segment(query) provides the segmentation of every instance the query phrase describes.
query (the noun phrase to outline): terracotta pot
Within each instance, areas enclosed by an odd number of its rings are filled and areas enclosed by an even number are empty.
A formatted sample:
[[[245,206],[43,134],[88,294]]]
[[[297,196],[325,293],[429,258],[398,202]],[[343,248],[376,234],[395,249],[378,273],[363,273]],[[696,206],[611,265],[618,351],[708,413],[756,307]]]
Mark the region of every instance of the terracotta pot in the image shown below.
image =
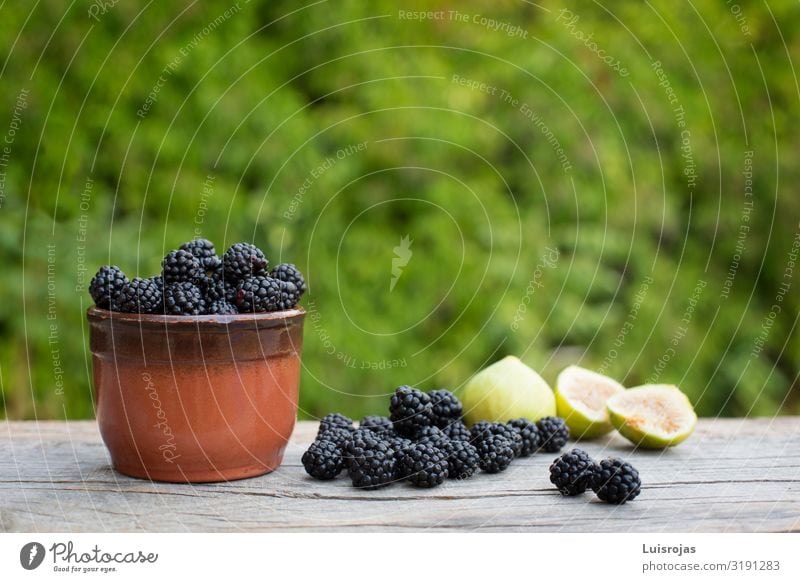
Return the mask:
[[[212,482],[262,475],[279,467],[296,418],[304,310],[297,309],[273,313],[190,317],[117,313],[93,307],[88,311],[98,425],[115,469],[126,475],[160,481],[183,482]]]

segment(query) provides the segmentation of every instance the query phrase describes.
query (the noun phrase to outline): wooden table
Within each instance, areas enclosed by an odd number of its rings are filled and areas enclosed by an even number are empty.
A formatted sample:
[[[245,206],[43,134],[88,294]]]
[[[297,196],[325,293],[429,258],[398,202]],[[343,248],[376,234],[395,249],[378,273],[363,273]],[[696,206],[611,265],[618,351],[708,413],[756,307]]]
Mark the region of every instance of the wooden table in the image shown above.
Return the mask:
[[[0,422],[0,530],[32,532],[115,531],[451,531],[619,531],[680,532],[737,531],[800,531],[800,418],[786,418],[701,420],[693,437],[679,447],[664,451],[634,451],[619,435],[579,445],[596,458],[618,455],[631,461],[639,470],[645,485],[639,499],[622,506],[603,505],[591,493],[575,498],[563,498],[549,483],[548,467],[555,454],[540,454],[516,460],[506,472],[496,475],[480,474],[464,482],[448,482],[430,491],[399,484],[377,491],[357,490],[344,475],[333,482],[318,482],[307,477],[300,462],[302,452],[315,435],[316,423],[299,423],[279,471],[262,477],[219,484],[185,485],[156,483],[128,478],[113,471],[94,422]]]

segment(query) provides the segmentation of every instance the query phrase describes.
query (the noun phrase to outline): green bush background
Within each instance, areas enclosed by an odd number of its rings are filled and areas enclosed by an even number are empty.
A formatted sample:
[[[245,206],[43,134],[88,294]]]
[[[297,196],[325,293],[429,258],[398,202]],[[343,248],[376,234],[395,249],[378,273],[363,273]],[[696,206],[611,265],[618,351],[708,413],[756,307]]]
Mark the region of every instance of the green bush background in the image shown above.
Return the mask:
[[[457,3],[467,22],[450,17],[419,22],[400,17],[399,10],[450,10],[435,2],[322,2],[308,5],[276,2],[119,3],[90,18],[91,4],[53,0],[37,5],[6,3],[0,11],[3,87],[0,132],[11,126],[19,91],[28,90],[10,151],[1,203],[0,344],[3,414],[12,418],[86,418],[92,416],[89,351],[84,312],[91,300],[79,287],[81,259],[91,275],[102,263],[118,264],[130,275],[155,273],[165,252],[199,233],[223,247],[243,239],[264,246],[273,263],[290,259],[306,272],[310,283],[301,392],[301,416],[313,418],[336,409],[354,416],[385,411],[386,395],[398,384],[457,388],[478,368],[507,354],[517,354],[551,380],[569,362],[602,369],[631,386],[649,380],[674,339],[674,352],[657,378],[680,384],[705,416],[798,413],[798,274],[785,271],[800,217],[797,73],[800,17],[793,2],[738,2],[749,36],[725,2],[575,3]],[[659,60],[685,115],[697,180],[693,191],[687,186],[680,128],[652,63]],[[392,292],[389,288],[394,248],[408,234],[413,255]],[[521,109],[524,102],[554,134],[572,167],[564,171],[548,137]],[[743,223],[750,227],[729,296],[722,295]],[[744,223],[745,151],[753,151],[753,207]],[[581,32],[625,66],[629,75],[620,76],[575,31]],[[527,38],[486,27],[475,14],[522,27]],[[782,282],[793,283],[775,319],[768,318]],[[455,83],[453,75],[498,87],[494,94]],[[537,283],[516,330],[511,326],[532,279]],[[555,267],[536,268],[548,248],[560,251]],[[161,77],[157,98],[143,118],[136,115]],[[688,323],[682,323],[699,281],[703,285]],[[765,321],[769,326],[763,351],[752,353]],[[336,151],[361,142],[365,149],[336,159]],[[290,216],[291,203],[306,179],[310,184]],[[394,359],[403,364],[385,369],[360,369]],[[337,161],[315,178],[311,173],[329,157]],[[54,357],[63,369],[63,391],[58,389]],[[636,293],[653,278],[639,309]],[[579,17],[570,28],[563,6]],[[85,220],[86,242],[78,241]]]

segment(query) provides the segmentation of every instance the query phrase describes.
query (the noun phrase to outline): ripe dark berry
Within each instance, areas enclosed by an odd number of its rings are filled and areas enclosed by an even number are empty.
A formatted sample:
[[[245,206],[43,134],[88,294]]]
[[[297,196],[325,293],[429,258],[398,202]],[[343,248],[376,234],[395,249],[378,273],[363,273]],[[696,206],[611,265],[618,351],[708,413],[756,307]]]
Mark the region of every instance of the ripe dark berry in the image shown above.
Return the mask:
[[[478,470],[480,459],[478,453],[475,447],[466,441],[460,440],[452,442],[451,449],[448,456],[448,478],[453,479],[462,480],[470,477]]]
[[[488,434],[493,434],[503,436],[508,441],[514,452],[514,456],[520,456],[523,446],[522,436],[513,428],[504,424],[500,423],[484,421],[480,421],[474,425],[471,430],[471,442],[475,443],[479,439]]]
[[[326,426],[320,425],[316,440],[329,440],[337,444],[340,448],[344,446],[348,440],[352,438],[353,429],[349,429],[337,426]]]
[[[277,281],[280,291],[279,298],[277,304],[277,310],[285,310],[294,308],[297,304],[301,295],[294,284],[290,282],[282,281],[275,279],[272,281]]]
[[[498,434],[487,433],[483,435],[476,441],[474,445],[479,457],[479,465],[482,470],[488,473],[496,473],[501,472],[507,469],[514,457],[514,451],[508,439]]]
[[[418,442],[428,442],[448,453],[452,450],[452,442],[442,430],[435,426],[431,426],[420,429],[417,433],[415,440]]]
[[[270,274],[272,278],[291,283],[295,286],[298,298],[303,295],[306,290],[306,284],[302,273],[292,264],[286,263],[282,263],[273,268]]]
[[[546,417],[539,420],[536,424],[540,440],[540,449],[546,452],[559,452],[567,442],[570,436],[570,431],[563,419],[556,417]]]
[[[356,487],[367,489],[375,489],[389,484],[397,479],[397,460],[394,448],[387,442],[378,438],[375,434],[368,430],[356,430],[344,446],[343,451],[343,459],[352,483]]]
[[[314,478],[322,480],[327,480],[334,479],[342,470],[344,466],[341,451],[338,445],[333,440],[316,440],[305,452],[302,457],[302,463],[307,473]]]
[[[128,283],[128,279],[122,271],[117,266],[102,266],[90,282],[89,291],[97,307],[105,309],[110,309],[112,300],[115,295],[120,292],[124,285]]]
[[[162,275],[164,283],[167,284],[182,282],[189,282],[195,284],[199,283],[204,275],[204,272],[200,260],[191,253],[187,251],[179,249],[171,252],[166,256],[162,262]]]
[[[210,241],[206,239],[199,238],[183,244],[178,249],[189,252],[199,259],[204,272],[209,277],[220,270],[222,262],[216,253],[214,244]]]
[[[579,449],[573,449],[554,460],[550,467],[550,480],[564,496],[572,496],[581,494],[591,486],[594,474],[597,466],[587,453]]]
[[[460,419],[462,412],[462,404],[454,394],[447,390],[435,390],[429,393],[433,408],[433,424],[438,427],[442,428],[455,421]]]
[[[373,416],[365,416],[359,424],[359,428],[368,429],[379,434],[390,434],[394,432],[393,425],[390,419],[384,416]]]
[[[269,312],[277,310],[281,297],[281,291],[279,282],[271,278],[262,276],[248,278],[241,282],[237,290],[236,299],[236,305],[241,313],[258,313]]]
[[[601,500],[613,504],[622,504],[635,498],[641,493],[641,480],[638,472],[632,465],[618,458],[611,458],[600,461],[593,474],[591,487]]]
[[[390,404],[390,417],[397,432],[403,436],[414,439],[421,429],[432,425],[433,415],[432,403],[428,395],[409,386],[399,386],[391,397]]]
[[[466,426],[461,420],[455,420],[441,429],[452,441],[459,440],[469,442],[471,438],[470,430]]]
[[[173,315],[199,315],[204,313],[205,309],[205,304],[203,300],[202,294],[197,286],[189,282],[180,282],[166,285],[164,289],[164,309],[166,314]]]
[[[522,439],[522,444],[520,456],[525,457],[529,456],[538,450],[541,444],[539,432],[537,426],[529,420],[524,418],[511,420],[507,425],[516,430]]]
[[[148,314],[163,313],[163,291],[161,286],[155,278],[146,279],[136,278],[123,286],[114,297],[112,302],[115,310],[123,312]]]
[[[238,314],[237,308],[232,304],[223,299],[207,303],[206,313],[210,315],[233,315]]]
[[[437,486],[444,482],[448,475],[448,465],[447,454],[431,442],[418,442],[406,447],[400,459],[400,471],[409,483],[418,487],[429,488]]]
[[[339,413],[331,413],[320,419],[320,432],[324,429],[337,427],[338,428],[344,428],[350,430],[354,430],[352,419]]]
[[[265,275],[267,270],[268,262],[263,252],[252,244],[246,243],[238,243],[231,246],[225,253],[222,258],[224,279],[230,284],[235,284],[248,278]]]

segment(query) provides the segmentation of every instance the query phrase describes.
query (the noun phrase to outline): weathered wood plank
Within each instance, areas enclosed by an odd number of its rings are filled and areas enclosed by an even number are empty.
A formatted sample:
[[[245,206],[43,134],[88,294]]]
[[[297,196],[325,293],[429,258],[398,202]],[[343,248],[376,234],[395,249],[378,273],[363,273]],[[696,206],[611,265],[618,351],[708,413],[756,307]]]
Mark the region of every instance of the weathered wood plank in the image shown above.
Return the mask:
[[[7,531],[571,531],[800,531],[800,419],[786,418],[702,420],[695,435],[680,447],[657,452],[636,451],[617,435],[579,445],[595,457],[618,456],[631,460],[641,472],[645,490],[637,500],[619,508],[602,504],[589,494],[578,498],[562,498],[548,482],[548,467],[555,455],[540,455],[518,460],[502,475],[481,474],[464,482],[448,482],[434,490],[419,490],[403,484],[372,492],[352,488],[346,478],[324,483],[306,477],[299,458],[316,431],[316,423],[300,423],[286,452],[284,466],[264,477],[219,484],[187,485],[152,483],[123,476],[110,469],[108,456],[93,422],[0,422],[0,530]]]

